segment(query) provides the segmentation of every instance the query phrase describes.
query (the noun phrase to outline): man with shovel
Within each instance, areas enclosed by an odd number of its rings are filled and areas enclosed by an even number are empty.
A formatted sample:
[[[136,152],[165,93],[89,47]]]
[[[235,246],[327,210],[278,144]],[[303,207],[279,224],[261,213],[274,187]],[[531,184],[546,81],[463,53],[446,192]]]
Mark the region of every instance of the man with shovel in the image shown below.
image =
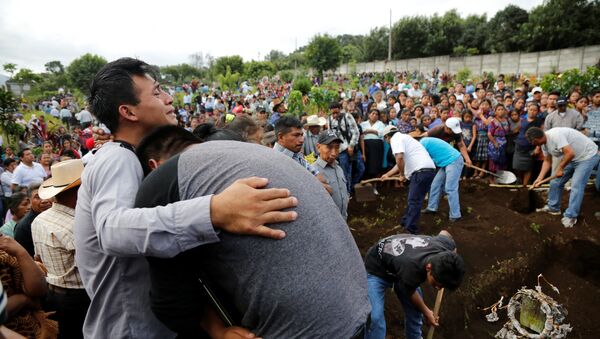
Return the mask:
[[[564,127],[557,127],[545,132],[541,128],[532,127],[525,133],[527,138],[533,145],[541,147],[545,157],[540,173],[532,187],[538,187],[552,167],[552,159],[557,157],[560,162],[554,173],[555,179],[551,180],[547,204],[542,208],[536,210],[540,212],[545,212],[555,215],[560,215],[560,207],[562,191],[566,182],[571,179],[571,191],[569,197],[569,204],[561,221],[564,227],[569,228],[576,224],[584,194],[585,188],[593,170],[600,161],[597,145],[583,134],[575,129]]]
[[[420,235],[398,234],[383,239],[369,249],[365,257],[365,264],[367,272],[368,293],[371,304],[371,325],[365,333],[365,339],[384,339],[386,335],[386,326],[384,314],[384,306],[385,290],[392,287],[402,305],[405,315],[405,339],[417,339],[422,338],[423,315],[430,326],[439,326],[438,317],[423,301],[420,285],[426,282],[437,289],[446,288],[454,291],[461,284],[465,271],[465,265],[462,259],[456,252],[456,244],[448,231],[443,230],[435,237]]]

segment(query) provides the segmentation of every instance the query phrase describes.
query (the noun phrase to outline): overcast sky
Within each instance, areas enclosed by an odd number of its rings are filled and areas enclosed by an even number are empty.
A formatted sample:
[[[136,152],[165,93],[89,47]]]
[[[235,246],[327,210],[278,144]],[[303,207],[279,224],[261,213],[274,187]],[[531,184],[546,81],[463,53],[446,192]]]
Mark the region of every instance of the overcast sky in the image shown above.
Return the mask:
[[[288,53],[295,49],[296,39],[298,46],[306,45],[316,33],[341,34],[367,34],[371,28],[389,24],[389,11],[391,7],[393,21],[403,16],[442,14],[455,7],[462,15],[488,13],[488,18],[511,2],[527,10],[542,3],[542,0],[499,1],[428,0],[420,1],[381,0],[377,1],[353,0],[337,1],[317,0],[291,1],[236,1],[218,0],[214,1],[154,0],[139,1],[119,0],[0,0],[0,65],[9,62],[38,71],[43,71],[45,62],[58,59],[66,66],[75,58],[88,52],[100,55],[110,61],[123,56],[135,56],[153,64],[164,65],[188,62],[190,54],[197,52],[209,53],[215,57],[238,54],[246,60],[263,58],[270,50],[275,49]]]

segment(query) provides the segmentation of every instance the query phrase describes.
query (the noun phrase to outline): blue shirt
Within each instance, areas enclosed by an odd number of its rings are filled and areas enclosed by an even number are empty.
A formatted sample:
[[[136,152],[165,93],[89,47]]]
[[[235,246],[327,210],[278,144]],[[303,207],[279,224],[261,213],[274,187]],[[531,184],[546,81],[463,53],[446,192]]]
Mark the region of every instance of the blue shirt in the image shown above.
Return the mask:
[[[457,160],[461,155],[459,151],[458,151],[449,144],[441,139],[433,137],[425,137],[420,140],[420,142],[425,148],[434,162],[437,167],[443,168]]]

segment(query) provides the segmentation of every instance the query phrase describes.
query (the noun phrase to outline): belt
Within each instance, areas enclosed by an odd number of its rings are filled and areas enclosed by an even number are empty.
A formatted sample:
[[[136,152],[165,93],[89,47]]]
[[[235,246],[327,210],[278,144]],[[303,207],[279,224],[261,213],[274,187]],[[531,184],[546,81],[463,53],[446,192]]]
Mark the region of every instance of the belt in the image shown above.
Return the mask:
[[[48,283],[48,288],[55,293],[60,294],[66,294],[85,293],[85,289],[73,288],[65,288],[49,284]]]
[[[425,172],[431,172],[437,170],[434,168],[424,168],[417,170],[412,173],[413,174]]]

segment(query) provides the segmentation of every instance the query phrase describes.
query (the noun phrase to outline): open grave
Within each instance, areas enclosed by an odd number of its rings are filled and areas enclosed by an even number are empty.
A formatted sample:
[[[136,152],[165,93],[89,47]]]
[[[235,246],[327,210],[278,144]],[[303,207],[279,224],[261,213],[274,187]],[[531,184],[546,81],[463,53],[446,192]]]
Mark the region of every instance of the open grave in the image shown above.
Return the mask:
[[[467,273],[463,285],[455,292],[446,293],[441,307],[440,326],[436,331],[435,338],[493,338],[507,320],[506,312],[498,312],[499,320],[493,323],[486,322],[485,315],[490,312],[482,309],[496,303],[503,295],[506,302],[523,286],[533,289],[540,273],[561,291],[557,295],[549,286],[543,286],[545,292],[568,310],[566,322],[574,328],[567,338],[600,338],[600,316],[597,312],[600,298],[600,222],[593,214],[600,210],[600,197],[590,186],[586,192],[579,222],[570,230],[561,225],[559,216],[537,213],[524,214],[514,210],[514,198],[518,191],[501,188],[490,188],[485,183],[476,181],[462,181],[461,186],[461,207],[463,219],[456,223],[448,223],[448,204],[444,199],[440,203],[440,209],[436,215],[421,215],[420,233],[433,235],[446,228],[455,238],[458,248],[467,265]],[[399,225],[399,219],[406,205],[407,188],[394,188],[392,184],[377,185],[380,195],[375,202],[359,203],[352,200],[349,207],[350,214],[348,224],[363,255],[378,239],[404,231]],[[388,338],[403,338],[403,318],[400,304],[390,290],[386,296],[386,315],[388,330]],[[427,286],[424,290],[426,302],[432,309],[436,292]],[[567,205],[568,194],[564,193],[563,208]]]

